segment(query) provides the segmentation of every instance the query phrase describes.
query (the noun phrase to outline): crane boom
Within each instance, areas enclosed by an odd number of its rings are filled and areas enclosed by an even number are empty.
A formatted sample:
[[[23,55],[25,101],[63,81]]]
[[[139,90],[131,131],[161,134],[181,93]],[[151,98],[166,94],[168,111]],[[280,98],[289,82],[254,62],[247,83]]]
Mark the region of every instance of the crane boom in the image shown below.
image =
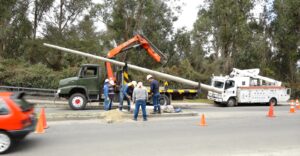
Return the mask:
[[[160,63],[164,63],[167,58],[157,47],[153,45],[151,41],[149,40],[144,36],[140,34],[138,34],[136,35],[127,41],[110,50],[107,55],[107,58],[112,58],[116,56],[116,55],[133,48],[140,47],[141,47],[146,50],[146,51],[150,57],[152,57],[155,61]],[[111,78],[115,80],[114,73],[113,75],[113,70],[110,63],[109,62],[105,62],[106,69],[108,78]]]
[[[158,77],[170,80],[188,85],[195,87],[199,87],[203,89],[220,93],[223,91],[221,89],[197,82],[186,79],[179,77],[171,75],[165,73],[159,72],[145,68],[140,67],[135,65],[127,64],[128,68],[139,71],[144,73],[151,74]],[[88,57],[100,60],[105,62],[109,62],[116,65],[121,66],[125,66],[125,63],[123,62],[118,61],[102,57],[79,51],[66,48],[50,44],[44,43],[44,47],[45,46],[63,51]]]

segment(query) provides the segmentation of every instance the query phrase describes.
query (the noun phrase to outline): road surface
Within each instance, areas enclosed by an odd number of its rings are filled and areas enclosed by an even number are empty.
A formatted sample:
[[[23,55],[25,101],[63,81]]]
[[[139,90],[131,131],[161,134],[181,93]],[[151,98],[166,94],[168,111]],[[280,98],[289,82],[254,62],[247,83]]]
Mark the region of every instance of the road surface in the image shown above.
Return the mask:
[[[49,122],[50,128],[46,130],[46,134],[31,134],[14,148],[9,155],[20,156],[30,156],[35,155],[52,156],[65,155],[80,156],[84,155],[91,156],[111,156],[135,156],[133,155],[153,156],[158,155],[163,156],[167,155],[178,156],[198,156],[203,155],[207,156],[222,155],[247,155],[280,156],[285,155],[294,156],[298,156],[300,152],[300,111],[293,114],[289,113],[289,106],[283,106],[275,107],[275,118],[270,118],[266,117],[268,107],[264,106],[222,107],[216,107],[211,106],[200,109],[193,109],[201,114],[204,113],[206,117],[207,126],[203,127],[199,126],[200,121],[200,117],[168,118],[151,118],[146,122],[141,121],[141,117],[138,122],[132,121],[127,121],[119,123],[108,124],[101,120],[71,121]]]

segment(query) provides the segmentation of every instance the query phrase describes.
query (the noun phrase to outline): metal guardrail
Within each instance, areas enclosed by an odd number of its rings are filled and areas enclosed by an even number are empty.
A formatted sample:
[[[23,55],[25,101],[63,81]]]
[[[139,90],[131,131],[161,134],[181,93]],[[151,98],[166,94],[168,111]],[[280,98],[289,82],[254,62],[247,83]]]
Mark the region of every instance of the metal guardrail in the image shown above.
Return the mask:
[[[28,95],[35,96],[40,96],[51,97],[55,97],[55,93],[58,91],[55,89],[51,89],[35,88],[22,87],[8,86],[0,86],[0,91],[6,91],[15,92],[19,92],[23,91],[24,92]]]

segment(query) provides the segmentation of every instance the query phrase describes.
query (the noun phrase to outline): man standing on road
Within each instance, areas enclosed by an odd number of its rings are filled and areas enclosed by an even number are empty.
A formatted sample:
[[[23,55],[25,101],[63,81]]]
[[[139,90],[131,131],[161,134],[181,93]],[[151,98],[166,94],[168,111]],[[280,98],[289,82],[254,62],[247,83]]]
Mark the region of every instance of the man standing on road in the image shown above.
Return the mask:
[[[103,88],[104,100],[104,110],[106,110],[107,112],[109,105],[110,100],[109,97],[109,93],[108,95],[109,91],[109,81],[110,80],[106,79],[105,80]]]
[[[133,100],[135,104],[134,116],[133,120],[137,121],[137,119],[139,111],[140,106],[141,106],[143,118],[144,121],[147,121],[146,106],[146,102],[148,98],[148,96],[147,89],[143,87],[142,81],[141,83],[140,81],[137,85],[138,86],[134,88],[133,95]]]
[[[150,94],[152,95],[154,110],[153,109],[153,114],[161,114],[161,112],[159,100],[160,96],[159,89],[159,83],[158,81],[154,79],[152,75],[147,75],[147,79],[150,83]]]
[[[123,84],[120,92],[120,97],[119,110],[122,111],[123,105],[123,100],[125,99],[127,101],[128,107],[128,113],[130,110],[130,102],[132,94],[134,88],[137,84],[136,81],[133,81],[131,82],[124,85]]]
[[[115,85],[113,80],[111,80],[109,81],[108,90],[109,104],[107,109],[110,110],[111,110],[111,109],[113,102],[115,91],[114,85]]]

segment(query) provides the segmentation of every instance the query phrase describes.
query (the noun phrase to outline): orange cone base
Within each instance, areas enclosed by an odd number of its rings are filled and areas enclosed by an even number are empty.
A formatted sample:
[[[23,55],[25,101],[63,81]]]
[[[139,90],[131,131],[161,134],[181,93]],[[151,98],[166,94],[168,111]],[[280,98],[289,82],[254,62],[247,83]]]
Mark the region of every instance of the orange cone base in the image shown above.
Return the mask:
[[[295,113],[295,109],[290,109],[290,113]]]
[[[43,123],[41,119],[40,118],[37,124],[36,129],[34,133],[38,134],[42,134],[45,133],[44,126],[43,128]]]
[[[205,117],[204,113],[201,118],[200,126],[207,126],[205,118]]]
[[[43,123],[43,128],[46,129],[50,126],[47,125],[46,117],[45,110],[43,107],[41,110],[41,115]]]
[[[268,115],[265,117],[273,118],[277,116],[274,115]]]
[[[269,110],[267,116],[268,117],[273,118],[271,117],[275,117],[274,113],[274,109],[273,104],[270,104]]]

